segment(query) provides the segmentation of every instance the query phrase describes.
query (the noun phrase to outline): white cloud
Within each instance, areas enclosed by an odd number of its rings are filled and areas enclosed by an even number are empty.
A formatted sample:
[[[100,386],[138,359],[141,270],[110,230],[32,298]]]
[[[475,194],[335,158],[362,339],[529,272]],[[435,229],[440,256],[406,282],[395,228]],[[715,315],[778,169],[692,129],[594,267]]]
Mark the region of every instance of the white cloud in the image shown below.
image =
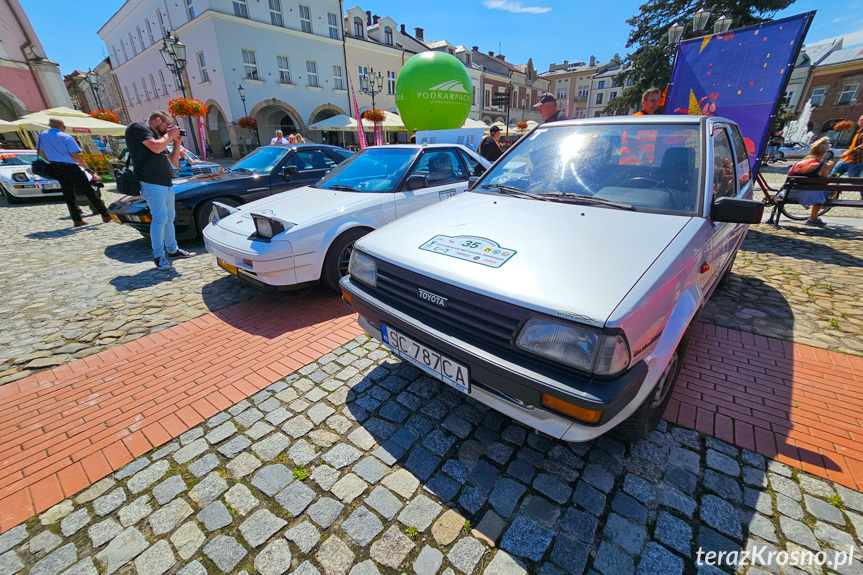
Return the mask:
[[[522,3],[517,1],[503,0],[484,0],[484,6],[490,9],[495,9],[507,11],[514,13],[526,13],[541,14],[551,11],[551,7],[529,6],[522,6]]]

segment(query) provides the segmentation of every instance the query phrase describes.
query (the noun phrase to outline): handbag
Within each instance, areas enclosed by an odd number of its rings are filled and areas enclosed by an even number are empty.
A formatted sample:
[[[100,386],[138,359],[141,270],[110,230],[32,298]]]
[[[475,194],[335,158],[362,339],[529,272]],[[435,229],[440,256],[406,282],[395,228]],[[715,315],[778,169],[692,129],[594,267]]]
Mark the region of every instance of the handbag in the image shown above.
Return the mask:
[[[50,178],[49,169],[50,171],[50,163],[45,160],[38,155],[41,150],[41,137],[39,137],[37,145],[37,158],[31,164],[31,172],[35,175],[46,178]]]
[[[136,196],[141,194],[141,187],[139,174],[134,171],[134,168],[130,169],[131,153],[129,153],[126,162],[125,167],[118,171],[115,176],[116,184],[116,190],[120,193],[129,196]],[[149,159],[149,156],[147,156],[141,166],[141,172]]]

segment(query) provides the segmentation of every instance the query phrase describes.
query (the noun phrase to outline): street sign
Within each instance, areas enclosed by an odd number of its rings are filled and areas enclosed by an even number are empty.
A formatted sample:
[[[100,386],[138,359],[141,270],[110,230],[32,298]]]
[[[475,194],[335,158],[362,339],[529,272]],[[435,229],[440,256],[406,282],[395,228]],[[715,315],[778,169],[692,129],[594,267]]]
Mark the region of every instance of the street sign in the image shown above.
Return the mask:
[[[498,93],[492,95],[492,106],[508,106],[510,100],[510,96],[508,92]]]

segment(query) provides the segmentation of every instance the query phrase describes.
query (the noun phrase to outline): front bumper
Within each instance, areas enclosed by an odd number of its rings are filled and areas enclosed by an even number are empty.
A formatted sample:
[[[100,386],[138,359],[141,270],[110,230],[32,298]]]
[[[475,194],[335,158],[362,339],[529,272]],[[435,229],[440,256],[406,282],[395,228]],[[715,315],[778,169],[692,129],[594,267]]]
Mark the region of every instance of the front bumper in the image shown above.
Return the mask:
[[[375,339],[382,341],[380,327],[382,321],[421,343],[467,366],[470,372],[471,396],[490,407],[549,435],[567,441],[588,441],[605,433],[622,420],[618,415],[631,413],[638,406],[632,404],[648,377],[649,367],[644,361],[638,362],[617,378],[602,380],[574,373],[514,355],[507,357],[500,350],[483,343],[447,333],[442,326],[421,322],[383,301],[362,284],[347,276],[341,280],[341,288],[350,298],[350,304],[360,315],[359,324]],[[543,393],[584,408],[602,413],[598,424],[588,424],[543,407],[540,400]]]
[[[295,262],[290,243],[285,241],[273,242],[267,246],[282,251],[279,257],[272,254],[263,259],[260,254],[236,249],[213,239],[208,233],[203,236],[206,250],[226,265],[222,267],[240,279],[260,289],[267,291],[280,291],[296,289],[298,284],[295,268]],[[241,241],[251,241],[246,238]],[[213,228],[209,225],[208,230]],[[221,232],[225,234],[230,232]]]
[[[143,199],[139,201],[135,200],[121,199],[108,206],[109,215],[115,216],[119,223],[130,226],[145,236],[150,236],[150,225],[152,218],[149,208]],[[194,239],[197,234],[196,226],[193,221],[191,208],[176,203],[174,224],[175,230],[175,235],[178,240],[187,240]]]
[[[5,193],[20,199],[44,197],[51,198],[62,197],[62,191],[56,182],[49,183],[28,181],[28,182],[14,182],[3,181],[0,185]]]

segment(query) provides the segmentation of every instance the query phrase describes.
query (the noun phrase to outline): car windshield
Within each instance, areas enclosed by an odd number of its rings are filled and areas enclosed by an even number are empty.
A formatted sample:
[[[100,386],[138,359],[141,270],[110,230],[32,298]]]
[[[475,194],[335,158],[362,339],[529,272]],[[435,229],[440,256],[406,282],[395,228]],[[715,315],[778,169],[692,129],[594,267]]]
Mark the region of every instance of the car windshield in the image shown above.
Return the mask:
[[[374,192],[393,192],[414,159],[421,150],[417,148],[367,148],[352,156],[324,177],[315,187],[343,191]]]
[[[262,147],[255,150],[235,164],[231,170],[233,172],[269,173],[284,157],[290,150],[286,148],[268,147]]]
[[[539,128],[529,135],[483,178],[478,191],[506,194],[523,198],[579,203],[665,213],[694,214],[698,204],[698,190],[701,143],[699,127],[693,125],[613,124],[596,125],[582,125]]]
[[[6,166],[19,165],[29,165],[36,160],[37,155],[34,151],[33,153],[0,153],[0,165]]]

